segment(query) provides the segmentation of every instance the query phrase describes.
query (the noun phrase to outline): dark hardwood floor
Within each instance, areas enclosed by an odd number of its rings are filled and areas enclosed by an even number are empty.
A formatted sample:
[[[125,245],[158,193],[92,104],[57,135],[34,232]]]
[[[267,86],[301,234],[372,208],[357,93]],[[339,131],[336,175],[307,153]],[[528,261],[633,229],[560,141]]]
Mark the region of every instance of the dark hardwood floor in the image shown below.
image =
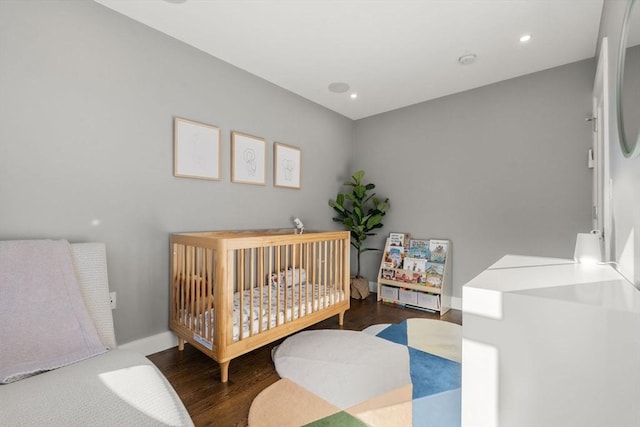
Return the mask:
[[[188,344],[181,353],[176,347],[149,356],[150,360],[162,371],[182,399],[196,426],[246,426],[250,405],[258,393],[279,379],[271,359],[271,350],[283,340],[279,340],[231,361],[229,371],[229,381],[225,384],[220,383],[220,370],[217,363]],[[441,318],[437,314],[379,303],[375,300],[377,295],[373,294],[364,300],[351,300],[351,307],[345,315],[344,325],[340,327],[336,316],[314,325],[308,329],[338,329],[361,330],[373,324],[386,323],[397,323],[408,318]],[[461,324],[462,314],[457,310],[451,310],[440,319]]]

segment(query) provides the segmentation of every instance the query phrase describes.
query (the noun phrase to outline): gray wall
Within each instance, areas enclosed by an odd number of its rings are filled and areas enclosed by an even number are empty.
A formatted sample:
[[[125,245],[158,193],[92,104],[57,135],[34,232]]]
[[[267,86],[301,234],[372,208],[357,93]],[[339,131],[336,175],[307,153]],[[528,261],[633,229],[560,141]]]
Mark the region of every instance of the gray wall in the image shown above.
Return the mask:
[[[591,110],[591,92],[595,71],[595,61],[587,60],[517,78],[361,120],[356,122],[353,168],[364,168],[369,179],[377,185],[377,194],[390,198],[391,206],[378,245],[389,231],[408,232],[417,237],[451,238],[453,245],[453,296],[460,297],[463,284],[505,254],[519,254],[572,258],[577,233],[590,231],[591,223],[591,170],[587,168],[587,151],[593,142],[590,127],[584,120]],[[364,275],[375,281],[380,255],[364,254]]]
[[[327,200],[333,197],[347,171],[353,125],[351,121],[90,1],[2,1],[0,8],[0,239],[47,238],[66,238],[72,241],[105,241],[107,248],[110,285],[118,293],[118,308],[114,313],[117,338],[122,343],[168,330],[168,240],[170,232],[221,229],[290,227],[292,215],[301,217],[308,228],[334,228]],[[173,147],[172,132],[174,115],[221,127],[223,179],[218,182],[173,177]],[[267,186],[256,186],[230,183],[230,130],[238,130],[267,138]],[[302,147],[303,174],[301,191],[272,187],[272,148],[273,140]],[[91,226],[92,220],[100,220],[100,226]]]
[[[640,287],[640,157],[633,159],[626,158],[622,155],[619,144],[619,136],[616,119],[617,109],[616,104],[617,64],[622,24],[628,1],[616,0],[605,0],[600,30],[600,44],[603,37],[607,37],[608,51],[609,89],[610,103],[608,111],[609,126],[608,131],[610,147],[612,190],[612,225],[610,231],[612,235],[612,260],[619,264],[619,270],[631,281]],[[635,4],[634,9],[640,6]]]
[[[389,196],[393,205],[381,234],[373,241],[380,246],[389,231],[407,231],[418,237],[447,237],[453,240],[454,296],[461,296],[461,285],[505,253],[571,257],[576,233],[590,229],[590,172],[586,167],[586,152],[592,136],[583,118],[589,113],[595,63],[585,61],[368,118],[355,123],[90,1],[0,1],[0,8],[0,239],[41,238],[66,238],[72,241],[104,241],[107,245],[111,289],[118,291],[118,309],[114,312],[118,339],[122,343],[166,331],[168,298],[168,234],[175,231],[278,227],[289,226],[292,215],[300,216],[309,228],[334,228],[327,200],[335,196],[343,179],[358,168],[364,168],[381,196]],[[223,181],[213,182],[173,177],[172,117],[178,116],[219,126],[222,130]],[[238,130],[267,138],[268,175],[266,187],[229,183],[230,130]],[[302,147],[303,178],[301,190],[273,188],[271,153],[273,140]],[[375,281],[380,254],[364,253],[364,274]]]

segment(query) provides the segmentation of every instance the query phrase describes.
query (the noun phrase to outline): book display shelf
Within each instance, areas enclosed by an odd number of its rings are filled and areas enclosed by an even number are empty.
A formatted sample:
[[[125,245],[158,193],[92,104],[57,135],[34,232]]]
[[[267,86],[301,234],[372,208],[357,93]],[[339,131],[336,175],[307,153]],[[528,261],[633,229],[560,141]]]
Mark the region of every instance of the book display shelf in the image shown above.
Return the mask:
[[[391,233],[387,238],[378,276],[378,287],[377,300],[411,308],[433,311],[441,315],[447,312],[451,306],[451,260],[452,248],[451,241],[446,239],[414,239],[403,233]]]

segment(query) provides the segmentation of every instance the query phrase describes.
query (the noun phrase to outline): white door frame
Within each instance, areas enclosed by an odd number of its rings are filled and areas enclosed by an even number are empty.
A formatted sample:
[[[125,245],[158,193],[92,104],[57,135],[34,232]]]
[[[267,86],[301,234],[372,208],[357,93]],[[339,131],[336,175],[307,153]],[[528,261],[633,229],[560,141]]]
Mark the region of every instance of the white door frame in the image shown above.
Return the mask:
[[[605,36],[601,44],[593,90],[593,103],[592,108],[594,120],[593,145],[594,164],[592,198],[593,202],[592,209],[593,228],[602,231],[604,243],[604,261],[611,261],[612,223],[612,200],[610,168],[609,117],[609,73],[608,40]]]

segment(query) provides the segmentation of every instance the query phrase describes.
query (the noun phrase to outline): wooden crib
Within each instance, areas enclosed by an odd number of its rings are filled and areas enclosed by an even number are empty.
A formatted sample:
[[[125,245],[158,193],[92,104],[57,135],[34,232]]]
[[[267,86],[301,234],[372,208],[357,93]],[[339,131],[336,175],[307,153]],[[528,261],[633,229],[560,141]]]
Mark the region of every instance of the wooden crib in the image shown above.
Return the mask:
[[[349,260],[350,236],[348,231],[308,232],[297,234],[289,230],[259,230],[182,233],[171,235],[170,328],[179,338],[179,349],[183,350],[185,340],[220,364],[222,382],[227,382],[229,364],[232,359],[337,314],[341,326],[350,303],[350,281]]]

